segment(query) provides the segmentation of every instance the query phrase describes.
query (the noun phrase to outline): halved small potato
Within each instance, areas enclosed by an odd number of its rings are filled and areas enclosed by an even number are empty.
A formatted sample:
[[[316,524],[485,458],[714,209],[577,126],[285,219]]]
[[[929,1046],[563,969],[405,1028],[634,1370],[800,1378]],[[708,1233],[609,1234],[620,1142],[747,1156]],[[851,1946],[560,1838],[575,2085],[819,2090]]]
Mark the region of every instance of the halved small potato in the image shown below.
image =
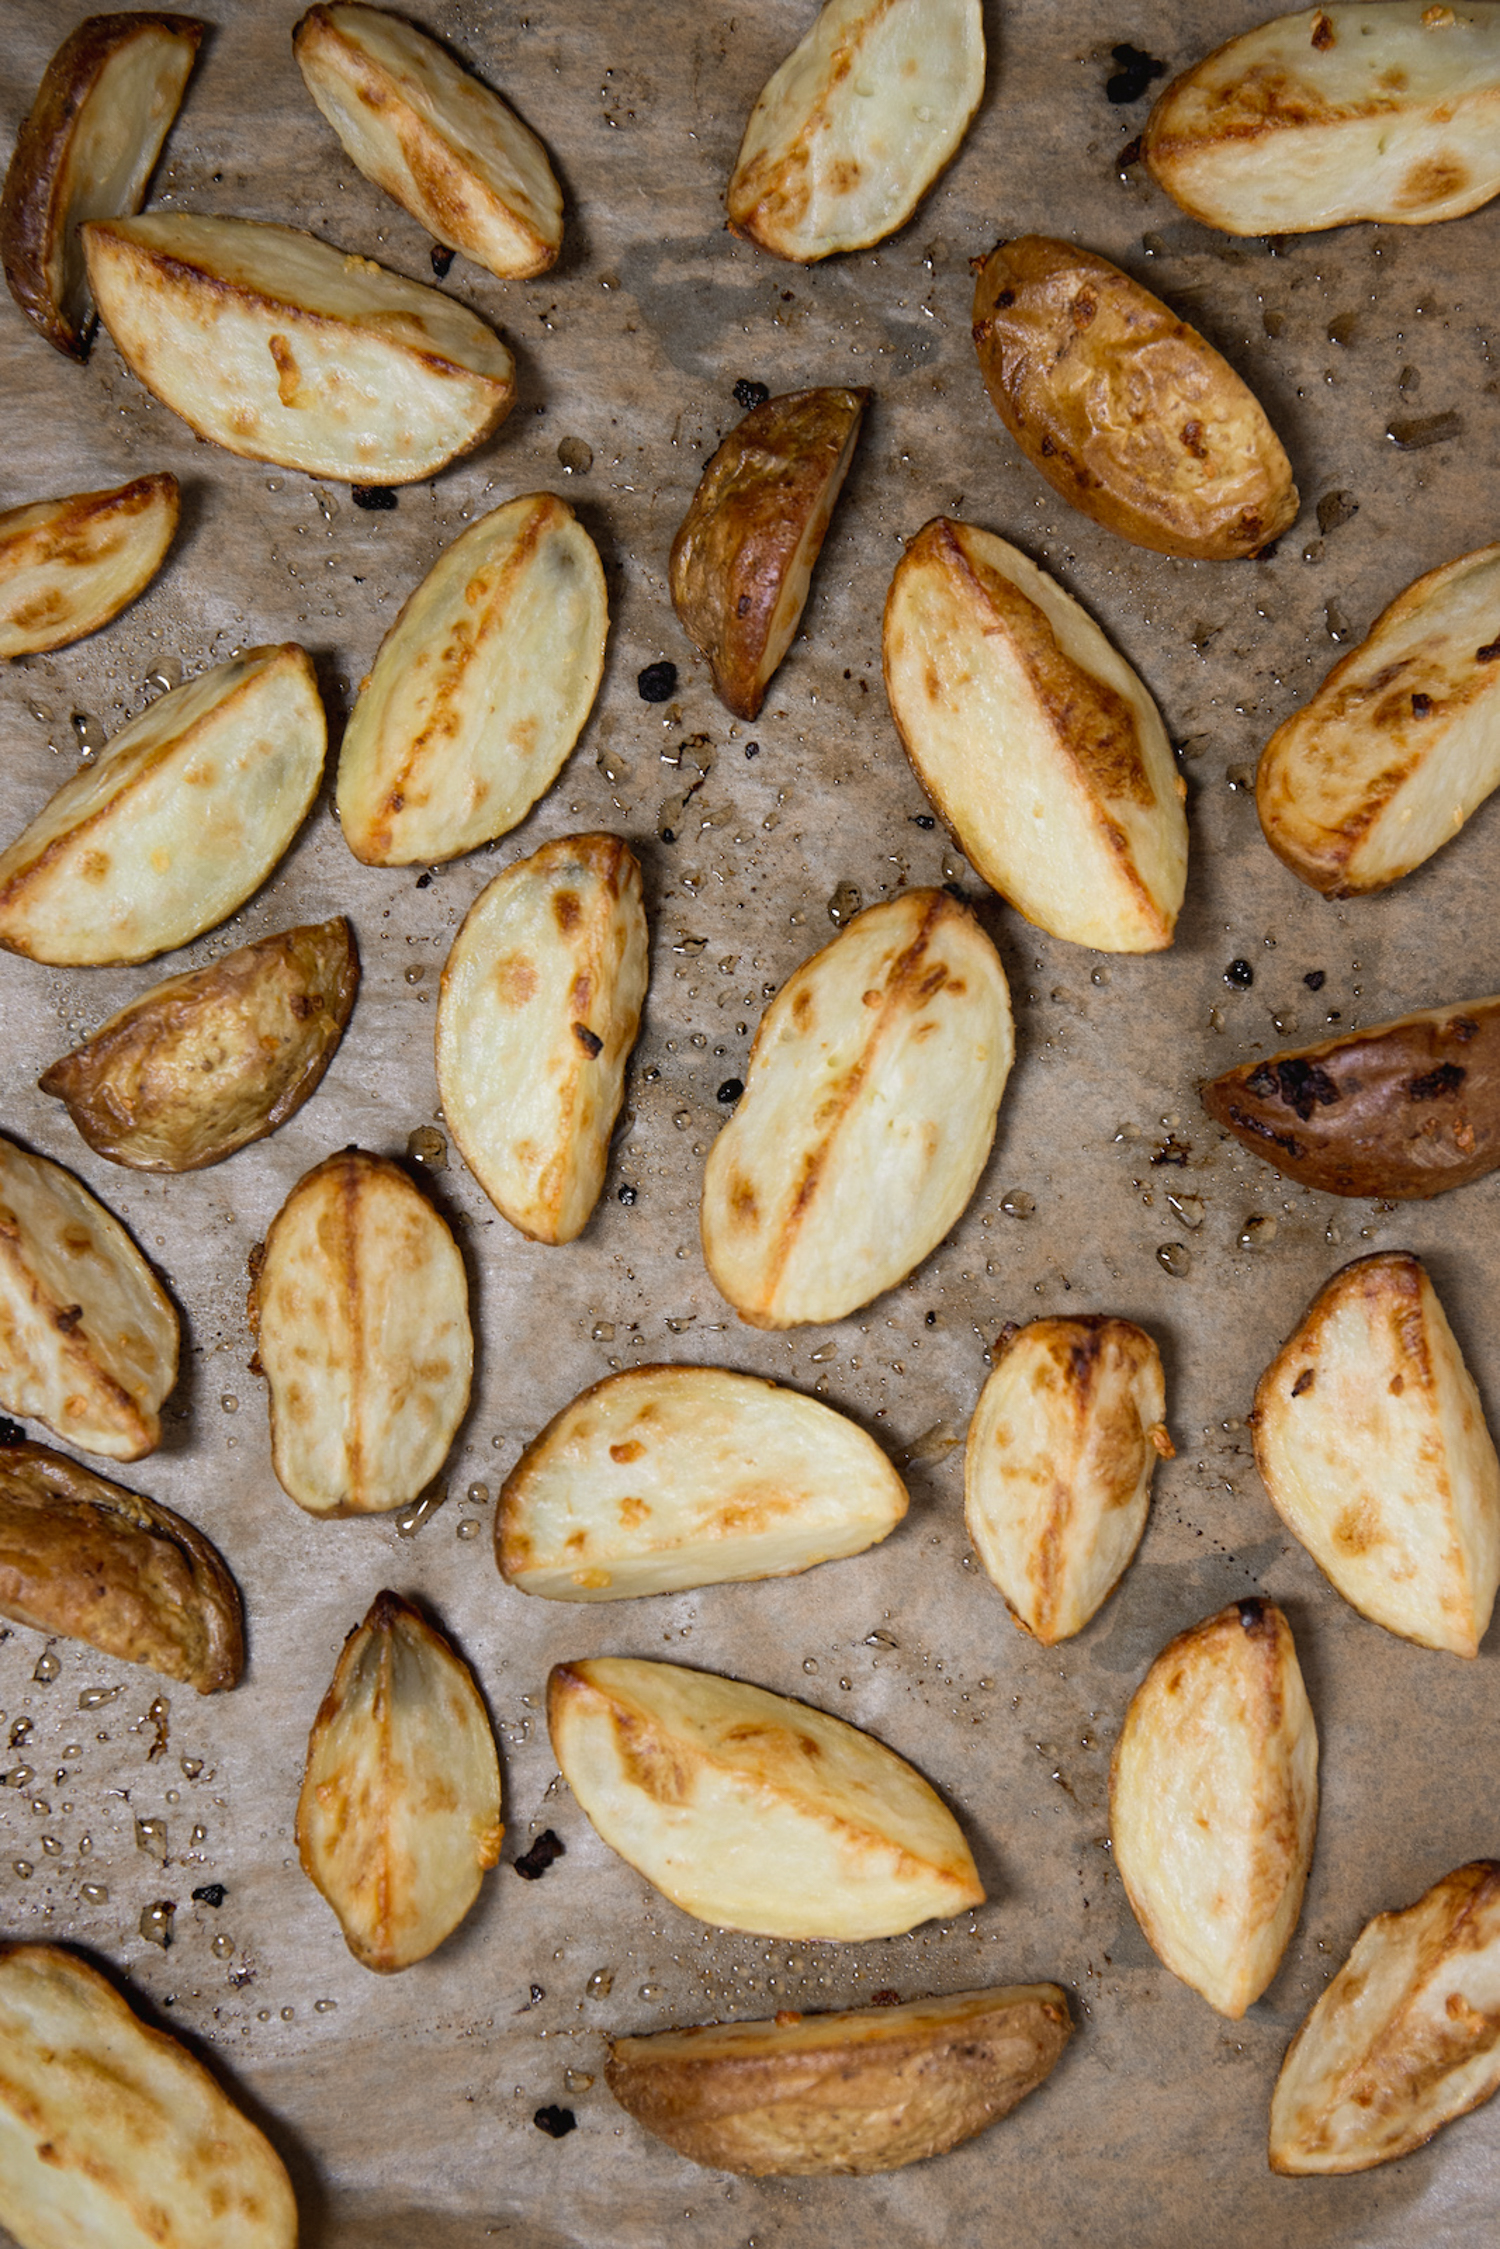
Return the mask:
[[[768,1328],[837,1320],[899,1282],[932,1250],[965,1209],[987,1159],[1015,1045],[1008,987],[998,955],[971,912],[940,890],[909,890],[867,909],[791,977],[765,1010],[752,1047],[742,1100],[713,1147],[705,1169],[700,1221],[705,1262],[716,1285],[749,1325]]]
[[[756,406],[720,445],[706,468],[671,550],[669,574],[673,605],[690,639],[711,662],[715,693],[735,715],[752,720],[801,620],[812,574],[856,445],[869,390],[827,387],[786,394]]]
[[[352,1954],[366,1967],[388,1974],[430,1955],[462,1921],[478,1894],[484,1872],[498,1863],[503,1833],[500,1771],[492,1726],[471,1671],[442,1634],[411,1604],[389,1590],[378,1594],[362,1624],[349,1635],[311,1732],[295,1830],[303,1870],[334,1909]]]
[[[0,1409],[42,1423],[82,1450],[120,1460],[137,1460],[160,1442],[159,1407],[177,1380],[179,1331],[176,1313],[141,1253],[122,1225],[73,1174],[0,1134]]]
[[[1316,1829],[1318,1741],[1289,1626],[1275,1603],[1244,1599],[1177,1636],[1158,1656],[1130,1703],[1111,1765],[1111,1828],[1115,1863],[1143,1932],[1163,1963],[1225,2016],[1238,2020],[1271,1982],[1298,1917]]]
[[[572,1241],[586,1226],[602,1187],[628,1059],[637,1034],[648,982],[648,936],[638,864],[626,843],[611,834],[559,838],[503,872],[480,894],[461,928],[443,970],[437,1018],[437,1075],[443,1110],[460,1150],[495,1207],[524,1234],[551,1245]]]
[[[986,56],[980,0],[828,0],[812,27],[763,88],[749,119],[728,190],[729,224],[784,259],[805,263],[879,242],[900,228],[957,150],[983,94]]]
[[[895,1934],[983,1903],[984,1893],[963,1835],[935,1792],[904,1760],[869,1736],[819,1710],[738,1681],[661,1662],[600,1657],[554,1667],[548,1682],[548,1722],[555,1756],[583,1810],[606,1843],[682,1909],[717,1925],[778,1937],[854,1941]]]
[[[352,1148],[333,1156],[305,1175],[288,1197],[253,1262],[249,1314],[269,1392],[273,1467],[285,1491],[310,1514],[328,1516],[388,1511],[414,1500],[441,1467],[468,1404],[473,1355],[465,1264],[446,1222],[400,1168],[388,1160]]]
[[[1380,1253],[1349,1264],[1328,1282],[1257,1386],[1253,1426],[1257,1465],[1274,1507],[1341,1594],[1365,1616],[1423,1645],[1473,1657],[1486,1633],[1500,1576],[1500,1467],[1475,1386],[1424,1266],[1408,1253]]]
[[[1142,139],[1145,159],[1156,180],[1185,211],[1234,235],[1282,235],[1366,221],[1422,225],[1472,211],[1500,190],[1500,153],[1493,122],[1500,91],[1500,21],[1492,7],[1431,5],[1428,0],[1377,0],[1377,4],[1326,5],[1273,19],[1227,42],[1171,83],[1157,99]]]
[[[539,276],[556,262],[563,236],[562,197],[542,144],[500,97],[461,67],[439,43],[402,18],[366,5],[314,5],[295,27],[292,47],[310,94],[360,170],[413,215],[438,241],[471,257],[501,278]]]
[[[640,2123],[694,2162],[748,2176],[877,2173],[943,2153],[1006,2114],[1050,2075],[1072,2031],[1067,1997],[1056,1984],[1032,1984],[827,2014],[778,2013],[774,2019],[702,2026],[612,2040],[605,2075],[614,2098]]]
[[[49,341],[70,357],[86,358],[94,316],[79,229],[89,219],[135,214],[143,201],[149,179],[181,101],[205,27],[201,21],[183,15],[140,12],[88,17],[68,34],[48,65],[29,115],[23,121],[0,194],[0,251],[12,296]]]
[[[712,1367],[672,1365],[632,1368],[593,1385],[562,1410],[527,1448],[503,1485],[496,1517],[497,1562],[508,1583],[555,1600],[613,1600],[722,1582],[794,1574],[821,1562],[858,1553],[887,1536],[907,1513],[907,1490],[880,1448],[851,1421],[819,1402],[765,1380]]]
[[[251,649],[161,697],[111,740],[97,761],[67,780],[25,831],[0,856],[0,947],[43,962],[65,965],[135,962],[186,943],[231,915],[257,889],[288,848],[317,792],[326,748],[326,721],[311,660],[302,648],[289,644]]]
[[[83,232],[90,281],[101,317],[134,375],[197,433],[241,456],[361,485],[399,485],[428,477],[487,438],[509,412],[516,392],[512,356],[493,330],[454,299],[290,227],[240,219],[156,212],[141,217],[90,223]]]
[[[1269,2162],[1273,2171],[1289,2175],[1346,2174],[1390,2161],[1424,2144],[1447,2123],[1477,2107],[1500,2089],[1500,1862],[1479,1859],[1444,1877],[1410,1908],[1376,1915],[1363,1929],[1344,1965],[1321,1995],[1288,2049],[1271,2100]]]
[[[337,801],[345,838],[356,857],[370,865],[446,861],[514,829],[556,779],[586,723],[602,677],[608,621],[605,581],[597,548],[566,502],[546,492],[513,499],[480,520],[448,547],[408,599],[384,639],[351,716],[340,754]]]
[[[970,1426],[965,1461],[965,1521],[981,1562],[1023,1628],[1049,1646],[1082,1630],[1123,1576],[1146,1525],[1154,1465],[1174,1450],[1164,1423],[1165,1389],[1160,1353],[1152,1337],[1127,1320],[1096,1315],[1038,1319],[1002,1338]]]
[[[37,1630],[76,1638],[121,1661],[143,1664],[204,1694],[235,1686],[244,1664],[243,1610],[238,1590],[218,1550],[190,1522],[154,1500],[98,1476],[81,1464],[40,1445],[0,1443],[0,1616]]]
[[[143,591],[160,567],[179,522],[179,488],[175,475],[157,472],[118,487],[23,505],[0,513],[0,657],[10,658],[69,645],[110,621]]]
[[[977,871],[1032,922],[1062,938],[1108,951],[1141,952],[1169,947],[1186,885],[1188,840],[1183,783],[1155,703],[1085,610],[1016,548],[992,534],[947,518],[936,518],[913,537],[894,573],[884,613],[884,673],[892,714],[915,772]]]

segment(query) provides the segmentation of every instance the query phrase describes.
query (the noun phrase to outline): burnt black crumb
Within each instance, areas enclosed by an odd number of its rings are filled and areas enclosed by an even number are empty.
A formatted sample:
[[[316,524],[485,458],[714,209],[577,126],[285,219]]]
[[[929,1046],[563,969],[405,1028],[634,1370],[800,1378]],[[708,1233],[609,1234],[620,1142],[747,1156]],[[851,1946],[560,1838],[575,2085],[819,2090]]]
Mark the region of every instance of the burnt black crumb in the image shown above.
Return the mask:
[[[0,1416],[0,1447],[11,1447],[20,1445],[26,1442],[26,1432],[21,1424],[8,1416]]]
[[[435,242],[430,250],[430,261],[434,275],[440,280],[446,277],[452,265],[455,253],[451,247]]]
[[[893,1989],[885,1988],[873,1994],[870,2003],[873,2006],[887,2007],[901,2004],[899,1992]]]
[[[556,1860],[565,1855],[566,1847],[562,1839],[550,1828],[543,1831],[534,1841],[526,1853],[517,1857],[514,1863],[515,1872],[528,1881],[539,1880]]]
[[[1305,987],[1311,991],[1316,992],[1322,990],[1326,982],[1326,972],[1322,970],[1313,970],[1304,975],[1303,980]]]
[[[1417,692],[1411,695],[1411,709],[1413,717],[1423,717],[1429,714],[1432,708],[1432,698],[1425,693]]]
[[[587,1026],[579,1022],[575,1022],[572,1027],[575,1040],[589,1058],[596,1058],[601,1051],[604,1043],[601,1037]]]
[[[1315,1368],[1310,1366],[1302,1369],[1292,1387],[1291,1397],[1300,1397],[1313,1388],[1315,1380]]]
[[[1179,1168],[1187,1168],[1191,1154],[1191,1144],[1181,1141],[1173,1134],[1151,1154],[1149,1161],[1153,1167],[1173,1166]]]
[[[946,881],[942,886],[945,893],[960,903],[966,902],[964,891],[960,885],[951,881]]]
[[[533,2122],[538,2129],[555,2139],[561,2139],[576,2129],[577,2120],[573,2110],[549,2103],[535,2111]]]
[[[747,759],[752,759],[760,754],[761,746],[758,741],[749,741],[745,747],[745,755]]]
[[[1265,1629],[1268,1604],[1261,1597],[1246,1597],[1237,1603],[1239,1621],[1247,1633]]]
[[[1122,171],[1140,163],[1143,153],[1143,136],[1137,135],[1120,150],[1115,160],[1116,168]]]
[[[665,844],[670,845],[675,843],[676,839],[675,831],[669,828],[663,828],[660,832],[660,840]]]
[[[716,1098],[719,1103],[729,1105],[736,1103],[742,1097],[744,1090],[743,1081],[735,1076],[723,1081],[718,1088]]]
[[[937,1314],[935,1310],[929,1309],[926,1314],[925,1323],[928,1327],[935,1327],[937,1324]]]
[[[1262,1063],[1246,1078],[1246,1087],[1248,1091],[1263,1099],[1271,1098],[1278,1090],[1277,1078],[1270,1064]]]
[[[674,663],[663,660],[649,664],[638,673],[637,680],[638,693],[641,699],[649,703],[663,703],[671,699],[678,691],[678,670]]]
[[[415,887],[420,890],[424,890],[431,885],[433,877],[431,870],[427,870],[417,878]]]
[[[1155,79],[1165,74],[1166,66],[1126,41],[1114,45],[1111,51],[1117,69],[1107,80],[1105,89],[1106,97],[1111,104],[1119,106],[1135,102],[1141,98]]]
[[[191,1894],[193,1901],[202,1903],[216,1909],[222,1906],[227,1894],[225,1885],[218,1883],[210,1883],[194,1889]]]
[[[1279,1148],[1294,1160],[1301,1157],[1307,1152],[1293,1134],[1279,1132],[1268,1121],[1243,1110],[1238,1104],[1231,1103],[1229,1111],[1230,1122],[1239,1130]]]
[[[1242,989],[1250,987],[1254,981],[1254,970],[1249,961],[1241,957],[1233,959],[1223,973],[1223,981],[1233,987]]]
[[[1500,638],[1477,648],[1474,661],[1482,663],[1488,663],[1500,659]]]
[[[1448,1034],[1462,1043],[1467,1043],[1479,1035],[1479,1025],[1471,1018],[1459,1016],[1451,1019],[1446,1027]]]
[[[389,487],[355,485],[350,488],[352,501],[358,508],[371,512],[390,512],[398,507],[397,493]]]
[[[1451,1063],[1443,1063],[1427,1073],[1412,1078],[1407,1084],[1408,1097],[1414,1101],[1426,1101],[1455,1092],[1464,1083],[1467,1073],[1464,1067]]]
[[[927,832],[934,829],[936,824],[934,816],[927,813],[911,816],[911,822]]]
[[[749,379],[741,379],[733,385],[733,395],[737,403],[747,412],[765,404],[770,396],[769,387],[761,382]]]
[[[1320,1066],[1295,1057],[1274,1064],[1279,1097],[1305,1122],[1310,1120],[1315,1106],[1333,1106],[1340,1098],[1338,1086]]]
[[[634,1205],[638,1198],[638,1190],[631,1184],[622,1184],[618,1190],[618,1199],[621,1204],[628,1207]]]

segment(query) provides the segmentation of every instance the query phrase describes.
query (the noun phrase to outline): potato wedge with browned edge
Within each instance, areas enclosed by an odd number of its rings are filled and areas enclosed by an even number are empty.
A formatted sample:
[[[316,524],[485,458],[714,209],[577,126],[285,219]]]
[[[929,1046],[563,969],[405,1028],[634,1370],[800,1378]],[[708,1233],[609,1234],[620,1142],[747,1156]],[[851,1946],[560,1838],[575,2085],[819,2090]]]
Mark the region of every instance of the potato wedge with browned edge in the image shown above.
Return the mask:
[[[718,1289],[750,1325],[765,1328],[838,1320],[898,1283],[939,1243],[967,1206],[988,1157],[1015,1045],[1008,986],[1000,958],[970,910],[941,891],[913,888],[867,909],[788,980],[761,1018],[746,1070],[744,1095],[712,1148],[705,1170],[700,1220],[705,1263]]]
[[[1280,236],[1364,221],[1416,225],[1463,215],[1500,192],[1500,148],[1493,123],[1500,98],[1500,17],[1492,6],[1431,5],[1428,0],[1376,0],[1376,4],[1320,6],[1270,20],[1230,40],[1170,83],[1154,105],[1143,138],[1144,159],[1159,184],[1190,215],[1234,235]]]
[[[1110,262],[1067,241],[1027,235],[998,245],[978,267],[972,331],[984,380],[999,416],[1031,464],[1071,505],[1109,530],[1148,550],[1197,559],[1254,557],[1294,523],[1299,501],[1288,458],[1257,400],[1222,356],[1157,298]]]
[[[1353,1262],[1329,1280],[1257,1386],[1253,1423],[1256,1464],[1275,1508],[1340,1594],[1371,1620],[1423,1645],[1473,1657],[1485,1635],[1500,1579],[1500,1467],[1478,1394],[1429,1277],[1418,1259],[1406,1253],[1379,1253]]]
[[[0,1443],[0,1614],[17,1624],[78,1639],[121,1661],[143,1664],[204,1694],[235,1686],[244,1664],[243,1608],[237,1587],[216,1547],[186,1519],[147,1497],[107,1480],[72,1459],[32,1443]]]
[[[119,1460],[137,1460],[155,1449],[161,1434],[159,1408],[176,1383],[180,1329],[173,1306],[126,1229],[73,1173],[0,1135],[0,1410],[41,1422],[79,1449]]]
[[[333,1908],[353,1956],[372,1971],[392,1973],[430,1955],[462,1921],[477,1897],[484,1873],[498,1862],[504,1832],[498,1754],[488,1714],[469,1667],[437,1629],[411,1604],[389,1590],[379,1593],[362,1623],[349,1636],[312,1729],[295,1823],[302,1869]]]
[[[54,54],[18,135],[0,195],[0,254],[11,295],[51,344],[76,360],[86,358],[95,314],[79,230],[90,219],[134,215],[140,208],[152,172],[183,97],[205,27],[199,19],[173,14],[139,12],[97,15],[77,24]]]
[[[1016,548],[989,532],[939,517],[912,537],[892,579],[884,613],[883,662],[890,708],[915,773],[978,872],[1031,921],[1056,936],[1106,951],[1143,952],[1169,947],[1185,891],[1188,845],[1184,787],[1162,721],[1147,689],[1078,603]]]
[[[1302,1185],[1345,1196],[1423,1199],[1476,1180],[1500,1164],[1500,994],[1416,1013],[1238,1066],[1199,1088],[1204,1108],[1250,1150]]]
[[[0,2220],[22,2249],[297,2249],[297,2211],[290,2181],[273,2147],[221,2088],[217,2079],[175,2039],[142,2021],[109,1981],[73,1953],[48,1945],[13,1944],[0,1948],[0,2190]]]
[[[778,2013],[773,2020],[732,2022],[611,2040],[605,2076],[613,2096],[639,2123],[694,2162],[746,2176],[882,2173],[945,2152],[1005,2115],[1047,2078],[1063,2051],[1072,2029],[1066,1994],[1055,1984],[1032,1984],[827,2014]]]
[[[554,1755],[581,1808],[606,1843],[683,1910],[716,1925],[782,1938],[857,1941],[903,1933],[926,1920],[971,1909],[985,1898],[970,1852],[953,1817],[924,1779],[892,1750],[837,1718],[756,1686],[663,1662],[597,1657],[553,1667],[548,1684],[547,1715]]]
[[[1221,2014],[1237,2021],[1271,1982],[1297,1921],[1314,1842],[1318,1802],[1318,1740],[1290,1629],[1277,1605],[1259,1597],[1243,1599],[1177,1636],[1158,1656],[1129,1705],[1111,1767],[1111,1831],[1115,1865],[1142,1930],[1162,1962]]]
[[[898,230],[957,151],[983,94],[986,54],[980,0],[828,0],[810,29],[763,87],[748,122],[727,193],[729,225],[782,258],[801,263],[873,245]]]
[[[1450,1872],[1405,1910],[1377,1914],[1365,1925],[1343,1965],[1318,1999],[1286,2052],[1271,2100],[1269,2152],[1271,2170],[1286,2175],[1345,2174],[1373,2167],[1418,2149],[1446,2124],[1479,2106],[1500,2088],[1500,1861],[1479,1859]]]
[[[405,208],[440,243],[464,253],[501,278],[529,278],[547,271],[559,256],[563,233],[563,199],[542,144],[499,96],[459,65],[444,47],[406,19],[364,4],[314,5],[295,27],[292,47],[309,92],[359,170]]]
[[[175,475],[157,472],[115,488],[26,504],[0,513],[0,657],[7,658],[64,647],[100,628],[132,602],[156,575],[177,528],[180,492]]]
[[[197,433],[237,455],[359,485],[393,486],[424,479],[482,442],[508,414],[515,396],[514,360],[494,330],[451,297],[287,226],[233,218],[155,211],[139,218],[93,222],[83,230],[89,277],[101,318],[136,378]]]
[[[720,445],[707,466],[671,549],[669,576],[673,605],[690,639],[710,661],[715,692],[730,712],[752,720],[800,622],[815,565],[859,435],[869,389],[826,387],[785,394],[757,405]]]

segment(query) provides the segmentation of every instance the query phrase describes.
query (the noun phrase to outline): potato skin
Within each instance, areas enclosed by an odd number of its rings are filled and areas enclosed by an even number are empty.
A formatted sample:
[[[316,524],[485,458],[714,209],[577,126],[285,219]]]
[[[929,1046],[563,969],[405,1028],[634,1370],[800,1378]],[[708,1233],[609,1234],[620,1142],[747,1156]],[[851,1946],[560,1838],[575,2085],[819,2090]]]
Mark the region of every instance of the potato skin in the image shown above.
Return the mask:
[[[159,569],[179,525],[180,495],[176,476],[157,471],[115,488],[71,494],[56,500],[20,506],[0,513],[0,658],[65,647],[102,627],[138,597]]]

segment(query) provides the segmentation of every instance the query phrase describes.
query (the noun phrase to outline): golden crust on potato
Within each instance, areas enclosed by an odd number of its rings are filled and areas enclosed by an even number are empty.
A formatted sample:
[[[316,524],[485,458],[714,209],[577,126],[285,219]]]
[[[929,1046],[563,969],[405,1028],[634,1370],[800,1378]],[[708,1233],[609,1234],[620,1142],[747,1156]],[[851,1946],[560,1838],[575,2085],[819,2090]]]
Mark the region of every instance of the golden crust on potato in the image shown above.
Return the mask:
[[[26,504],[0,513],[0,659],[63,647],[101,628],[138,596],[158,571],[176,530],[179,516],[179,487],[174,475],[160,472],[108,489]]]

